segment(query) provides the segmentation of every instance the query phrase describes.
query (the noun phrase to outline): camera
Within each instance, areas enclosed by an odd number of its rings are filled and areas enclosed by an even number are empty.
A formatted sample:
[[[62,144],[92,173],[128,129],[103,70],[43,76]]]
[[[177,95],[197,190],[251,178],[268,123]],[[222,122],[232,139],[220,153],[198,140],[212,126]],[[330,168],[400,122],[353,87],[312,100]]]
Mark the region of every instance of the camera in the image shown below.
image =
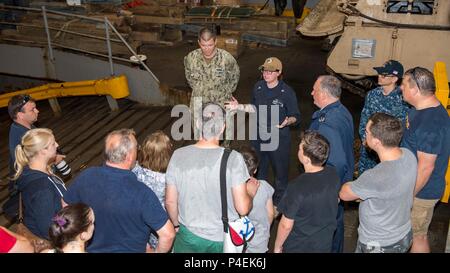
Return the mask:
[[[55,168],[64,176],[70,175],[71,169],[65,160],[61,160],[58,164],[55,164]]]

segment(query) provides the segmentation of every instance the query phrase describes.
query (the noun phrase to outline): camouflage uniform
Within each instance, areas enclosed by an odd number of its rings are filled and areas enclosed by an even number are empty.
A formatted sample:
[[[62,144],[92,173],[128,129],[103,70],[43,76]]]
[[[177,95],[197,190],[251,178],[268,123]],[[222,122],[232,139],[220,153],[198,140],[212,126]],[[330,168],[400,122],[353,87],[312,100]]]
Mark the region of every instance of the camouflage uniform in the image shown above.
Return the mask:
[[[186,78],[192,90],[192,97],[202,97],[203,103],[212,102],[218,103],[223,107],[225,102],[231,100],[231,97],[237,86],[239,79],[240,72],[238,64],[232,55],[224,50],[216,48],[217,52],[210,62],[206,61],[202,54],[201,49],[197,49],[191,52],[185,57],[184,62]]]
[[[402,93],[399,87],[397,87],[387,96],[383,94],[383,87],[377,87],[369,92],[366,97],[364,107],[361,114],[359,129],[359,133],[362,142],[365,138],[365,127],[371,115],[378,112],[386,113],[398,118],[403,122],[405,119],[409,107],[407,103],[403,101]],[[358,174],[361,175],[366,170],[375,167],[379,161],[378,157],[374,151],[368,151],[364,145],[361,145],[358,169]]]
[[[214,102],[224,107],[224,103],[231,100],[232,94],[235,90],[239,80],[240,72],[238,64],[232,55],[226,51],[218,48],[216,48],[216,54],[208,63],[203,56],[201,49],[197,49],[191,52],[184,58],[185,74],[188,83],[192,89],[191,101],[190,104],[191,112],[194,113],[193,102],[195,97],[202,97],[202,103]],[[226,139],[229,139],[228,134]]]

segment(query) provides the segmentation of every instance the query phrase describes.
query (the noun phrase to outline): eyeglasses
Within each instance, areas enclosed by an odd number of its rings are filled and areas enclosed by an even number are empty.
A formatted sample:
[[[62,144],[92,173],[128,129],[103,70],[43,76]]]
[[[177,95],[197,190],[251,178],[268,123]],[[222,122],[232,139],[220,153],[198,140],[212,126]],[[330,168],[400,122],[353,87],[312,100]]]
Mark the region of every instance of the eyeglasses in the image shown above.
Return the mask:
[[[396,77],[394,75],[382,74],[377,75],[382,78],[392,77]]]
[[[19,108],[21,112],[22,111],[22,107],[33,98],[27,94],[26,94],[24,95],[23,96],[22,102],[19,105],[18,110]]]
[[[263,68],[262,73],[267,73],[271,74],[272,73],[279,72],[279,70],[272,71],[268,70],[264,70]]]

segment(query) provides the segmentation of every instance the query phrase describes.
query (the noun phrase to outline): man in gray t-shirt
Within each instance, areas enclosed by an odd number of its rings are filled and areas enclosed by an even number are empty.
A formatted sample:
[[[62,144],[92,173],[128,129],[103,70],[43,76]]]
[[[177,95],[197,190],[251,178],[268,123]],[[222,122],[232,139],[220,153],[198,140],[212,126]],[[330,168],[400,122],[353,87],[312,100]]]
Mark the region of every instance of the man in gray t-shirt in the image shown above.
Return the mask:
[[[412,242],[412,236],[410,215],[417,170],[417,159],[408,149],[398,148],[403,132],[401,121],[387,114],[377,113],[371,116],[366,126],[366,137],[367,145],[378,154],[381,162],[372,169],[367,170],[356,180],[343,185],[340,192],[340,199],[347,201],[361,199],[359,210],[360,225],[358,229],[358,240],[356,252],[407,252]]]
[[[221,107],[212,103],[203,108],[201,131],[200,139],[196,144],[180,148],[175,151],[169,163],[166,174],[167,185],[166,190],[166,208],[173,223],[177,230],[177,234],[174,245],[174,252],[222,252],[223,246],[223,230],[220,187],[220,167],[224,148],[219,146],[219,139],[224,129],[224,113]],[[245,183],[250,177],[241,154],[233,150],[228,159],[226,173],[226,181],[228,212],[228,217],[230,221],[238,219],[240,215],[247,215],[252,207],[252,201],[259,186],[259,182]]]

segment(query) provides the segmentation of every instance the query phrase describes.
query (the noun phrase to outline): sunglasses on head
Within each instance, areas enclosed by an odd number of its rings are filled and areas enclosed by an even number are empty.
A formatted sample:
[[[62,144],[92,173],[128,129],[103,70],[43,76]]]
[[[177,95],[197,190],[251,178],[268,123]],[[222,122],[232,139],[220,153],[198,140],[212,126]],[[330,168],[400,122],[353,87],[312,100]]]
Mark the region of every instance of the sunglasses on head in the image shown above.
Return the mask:
[[[31,100],[31,96],[28,95],[28,94],[24,94],[26,95],[23,95],[23,98],[20,104],[18,105],[20,106],[19,109],[22,110],[22,108],[25,104]]]
[[[420,90],[419,84],[418,82],[415,73],[416,75],[416,71],[417,67],[413,68],[409,74],[415,83],[418,89]]]

